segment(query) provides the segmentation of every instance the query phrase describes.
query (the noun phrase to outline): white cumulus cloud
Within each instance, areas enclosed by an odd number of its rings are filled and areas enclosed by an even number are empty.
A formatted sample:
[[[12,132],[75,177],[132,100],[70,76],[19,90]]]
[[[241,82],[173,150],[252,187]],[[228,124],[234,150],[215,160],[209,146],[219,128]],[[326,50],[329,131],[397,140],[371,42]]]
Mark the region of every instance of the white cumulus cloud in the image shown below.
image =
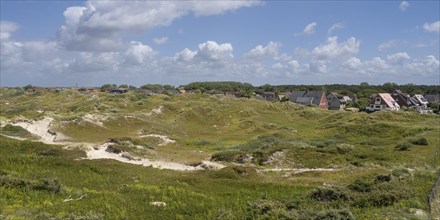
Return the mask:
[[[406,60],[409,60],[410,58],[410,56],[405,52],[400,52],[398,53],[397,53],[390,55],[387,56],[387,60],[388,60],[392,63],[400,63]]]
[[[430,23],[426,23],[423,25],[423,29],[428,32],[435,32],[440,33],[440,21],[435,21],[437,22]]]
[[[328,35],[331,35],[334,31],[345,28],[345,25],[341,23],[336,23],[334,24],[330,27],[328,31]]]
[[[352,70],[356,70],[361,68],[363,64],[360,59],[359,59],[355,57],[352,57],[350,58],[346,61],[343,63],[343,66],[348,68]]]
[[[67,8],[64,13],[65,19],[65,24],[60,27],[58,31],[58,37],[60,42],[69,50],[84,51],[117,51],[121,49],[122,43],[120,42],[121,36],[128,33],[135,34],[139,34],[156,27],[165,26],[169,25],[176,19],[192,13],[198,16],[204,16],[221,14],[228,11],[232,11],[244,7],[249,7],[261,4],[261,1],[158,1],[87,1],[84,6],[77,6]]]
[[[338,37],[334,36],[336,37],[330,37],[328,38],[326,43],[314,48],[312,52],[312,55],[319,59],[334,59],[338,58],[345,57],[358,53],[360,45],[360,42],[355,39],[357,38],[351,37],[345,42],[338,43]]]
[[[153,58],[156,52],[150,47],[150,46],[142,44],[141,42],[131,41],[129,46],[125,54],[126,55],[125,60],[130,63],[137,64],[141,64],[145,62],[145,61]]]
[[[5,40],[9,39],[12,33],[15,32],[18,28],[19,27],[17,23],[8,21],[0,21],[0,40]]]
[[[174,58],[178,61],[183,61],[187,62],[192,61],[197,54],[197,51],[191,51],[190,49],[186,48],[185,49],[175,55],[177,56]]]
[[[317,24],[316,22],[311,22],[313,23],[310,23],[304,28],[303,32],[297,33],[296,32],[295,36],[307,35],[311,35],[314,34],[316,30]]]
[[[379,43],[378,50],[381,51],[382,51],[396,46],[398,42],[397,40],[392,40],[384,42],[380,44]]]
[[[271,57],[273,58],[278,55],[278,50],[281,45],[280,43],[271,41],[265,46],[259,45],[257,46],[253,49],[249,51],[246,55],[246,57],[253,59],[257,59],[257,60]]]
[[[218,44],[217,42],[213,41],[208,41],[198,45],[198,51],[197,56],[203,59],[209,60],[212,61],[218,61],[226,59],[233,58],[233,48],[231,44],[229,43]]]
[[[168,39],[168,37],[160,37],[162,38],[157,38],[153,39],[154,43],[159,44],[157,45],[161,45],[167,43]]]
[[[310,64],[310,71],[314,73],[327,73],[328,69],[326,63],[326,61],[322,60],[312,60]]]
[[[402,1],[399,6],[400,10],[402,11],[406,11],[406,9],[410,6],[408,2],[406,1]]]

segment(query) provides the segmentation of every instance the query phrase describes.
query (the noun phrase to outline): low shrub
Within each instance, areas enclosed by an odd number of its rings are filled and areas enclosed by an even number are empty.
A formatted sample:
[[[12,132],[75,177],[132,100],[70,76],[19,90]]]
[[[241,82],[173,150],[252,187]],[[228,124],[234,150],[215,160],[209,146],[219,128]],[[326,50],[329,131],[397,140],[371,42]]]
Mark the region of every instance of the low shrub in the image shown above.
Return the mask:
[[[24,189],[38,190],[45,191],[53,193],[59,193],[61,190],[61,184],[59,180],[57,179],[50,178],[46,178],[38,180],[30,180],[25,178],[13,176],[11,175],[1,175],[0,178],[0,186],[2,186],[8,188],[16,188],[26,190]]]
[[[214,161],[218,161],[235,162],[243,162],[243,157],[246,156],[242,153],[244,152],[236,151],[221,151],[223,152],[219,152],[212,155],[211,160]]]
[[[334,188],[319,188],[311,192],[310,197],[313,199],[320,201],[326,201],[324,202],[331,201],[340,200],[345,201],[350,200],[350,195],[349,197],[348,193],[343,190],[342,189],[333,187]]]
[[[392,170],[392,175],[396,177],[401,177],[407,175],[411,174],[410,173],[408,169],[406,168],[400,168]]]
[[[399,197],[393,193],[388,192],[384,191],[373,191],[368,193],[364,193],[357,199],[356,199],[353,205],[357,207],[364,208],[369,206],[380,207],[389,206],[393,204],[397,201],[398,201]]]
[[[337,152],[340,154],[345,154],[351,152],[353,149],[353,145],[347,144],[338,144],[336,147]]]
[[[25,129],[21,127],[12,125],[11,124],[7,124],[6,126],[0,128],[0,133],[11,136],[24,136],[29,134],[29,132]]]
[[[401,151],[409,151],[412,145],[410,142],[406,141],[398,143],[395,147],[396,150]]]
[[[392,179],[392,175],[390,174],[388,175],[377,175],[375,181],[378,182],[390,182]]]
[[[355,182],[352,183],[347,186],[348,189],[359,192],[370,192],[372,190],[372,186],[373,184],[362,180],[356,179]]]
[[[429,144],[427,139],[423,137],[421,137],[419,138],[410,140],[411,143],[417,145],[427,145]]]

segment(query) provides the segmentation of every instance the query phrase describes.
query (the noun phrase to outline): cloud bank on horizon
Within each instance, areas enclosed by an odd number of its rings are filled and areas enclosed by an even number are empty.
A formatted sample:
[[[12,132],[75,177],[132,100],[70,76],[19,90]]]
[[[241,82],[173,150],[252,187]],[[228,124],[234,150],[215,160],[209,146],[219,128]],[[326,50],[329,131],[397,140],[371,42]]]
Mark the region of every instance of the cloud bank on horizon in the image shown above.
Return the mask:
[[[48,16],[46,24],[27,20],[25,15],[18,16],[8,12],[17,7],[24,12],[32,9],[24,3],[2,3],[1,30],[1,86],[19,86],[30,84],[49,86],[69,86],[73,85],[96,86],[107,83],[140,85],[150,83],[172,84],[177,85],[195,81],[241,81],[259,85],[267,83],[274,84],[318,84],[335,83],[356,84],[364,81],[375,84],[387,82],[429,84],[439,84],[439,39],[440,29],[439,12],[431,9],[433,5],[438,7],[439,2],[384,2],[383,18],[371,18],[370,14],[378,2],[328,2],[328,7],[316,3],[296,2],[266,2],[249,0],[241,1],[88,1],[67,7],[59,12],[64,20],[58,21],[58,29],[53,29],[52,38],[41,39],[26,31],[30,24],[45,27],[52,18]],[[50,8],[54,3],[40,2]],[[339,7],[343,3],[347,7]]]

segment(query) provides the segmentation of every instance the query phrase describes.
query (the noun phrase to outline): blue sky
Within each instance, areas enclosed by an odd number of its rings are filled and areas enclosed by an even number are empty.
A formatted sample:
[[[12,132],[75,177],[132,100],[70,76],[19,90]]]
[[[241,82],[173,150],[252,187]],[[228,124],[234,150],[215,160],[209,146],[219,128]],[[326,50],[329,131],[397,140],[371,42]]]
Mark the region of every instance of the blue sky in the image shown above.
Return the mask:
[[[439,34],[440,30],[439,1],[120,1],[1,1],[1,86],[22,86],[28,84],[47,86],[97,86],[107,83],[140,85],[154,83],[180,85],[195,81],[235,81],[248,82],[255,85],[270,84],[328,84],[332,83],[355,84],[366,82],[373,84],[382,84],[386,82],[425,84],[439,84]]]

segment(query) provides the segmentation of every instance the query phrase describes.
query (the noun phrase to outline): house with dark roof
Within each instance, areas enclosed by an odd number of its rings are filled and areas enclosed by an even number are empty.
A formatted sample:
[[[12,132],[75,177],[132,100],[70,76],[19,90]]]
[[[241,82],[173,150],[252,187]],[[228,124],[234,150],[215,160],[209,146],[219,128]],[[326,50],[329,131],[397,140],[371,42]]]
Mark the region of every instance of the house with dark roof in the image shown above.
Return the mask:
[[[414,108],[419,105],[417,99],[410,97],[410,95],[406,94],[399,90],[396,90],[392,93],[391,94],[392,98],[398,103],[401,108],[405,107],[408,108]]]
[[[113,89],[109,91],[110,93],[117,94],[123,94],[128,92],[128,88],[116,88],[118,89]]]
[[[347,102],[347,100],[352,100],[347,96],[343,96],[337,93],[333,92],[329,94],[328,94],[326,98],[327,98],[328,106],[329,106],[329,110],[344,110],[346,106]]]
[[[264,92],[260,95],[267,101],[278,100],[278,96],[273,92]]]
[[[432,110],[428,108],[428,102],[426,98],[423,95],[417,94],[411,97],[410,95],[404,93],[399,90],[395,90],[391,95],[396,102],[398,103],[401,108],[410,108],[414,109],[418,112],[421,113],[432,113]]]
[[[371,97],[371,100],[369,104],[366,108],[366,110],[370,112],[386,110],[395,111],[399,111],[400,107],[398,103],[394,100],[390,94],[386,93],[381,93],[377,94],[373,94]]]
[[[315,105],[322,109],[328,109],[328,104],[327,99],[325,95],[325,92],[321,91],[293,91],[290,97],[290,101],[301,105]]]

